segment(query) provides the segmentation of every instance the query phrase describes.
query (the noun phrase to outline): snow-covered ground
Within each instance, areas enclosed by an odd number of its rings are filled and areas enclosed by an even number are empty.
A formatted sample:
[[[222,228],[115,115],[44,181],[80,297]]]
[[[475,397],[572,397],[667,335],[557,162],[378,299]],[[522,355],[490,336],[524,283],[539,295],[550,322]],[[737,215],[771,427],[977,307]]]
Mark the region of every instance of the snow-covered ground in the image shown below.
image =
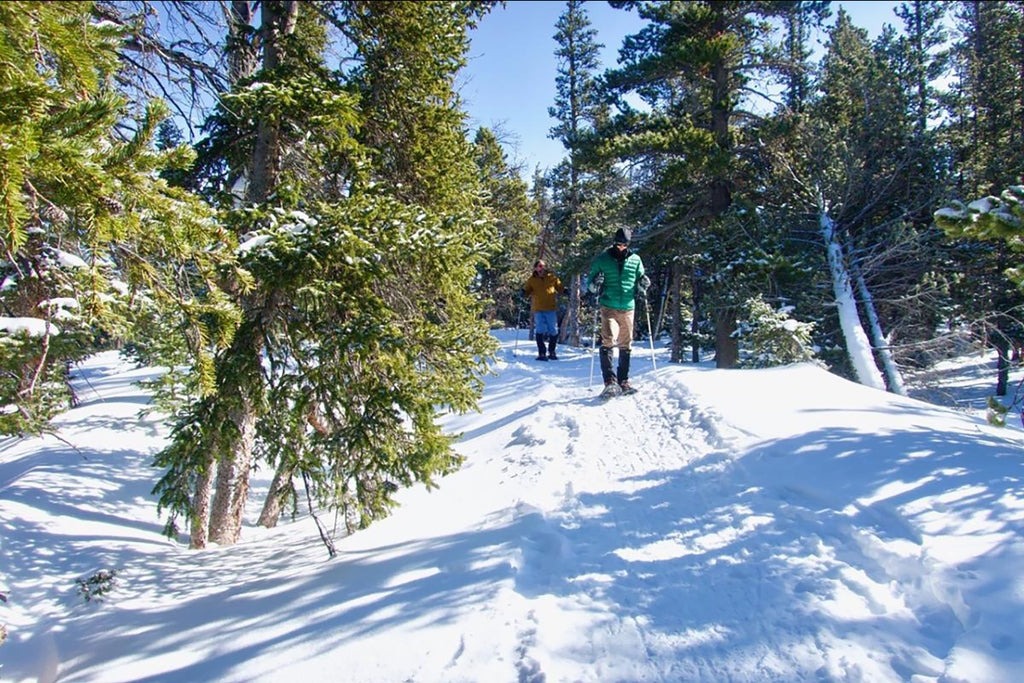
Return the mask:
[[[138,418],[146,399],[131,383],[150,374],[103,353],[81,367],[80,405],[60,419],[61,436],[0,443],[0,593],[0,621],[10,633],[0,648],[0,680],[27,681],[905,681],[1024,681],[1024,436],[1015,418],[1005,430],[986,425],[981,408],[994,380],[991,362],[985,374],[957,373],[958,365],[913,391],[949,395],[948,408],[859,386],[812,366],[725,371],[694,365],[671,366],[661,350],[655,373],[649,347],[634,349],[634,378],[641,393],[600,404],[590,351],[563,348],[558,362],[538,363],[522,334],[503,331],[501,361],[488,381],[480,412],[446,419],[467,464],[432,493],[419,488],[403,492],[400,510],[367,530],[337,541],[339,555],[331,560],[307,516],[270,531],[247,525],[240,545],[196,552],[164,539],[150,490],[160,474],[148,466],[165,433],[156,421]],[[113,589],[101,600],[85,602],[75,581],[115,570]],[[250,510],[254,521],[270,473],[261,472]]]

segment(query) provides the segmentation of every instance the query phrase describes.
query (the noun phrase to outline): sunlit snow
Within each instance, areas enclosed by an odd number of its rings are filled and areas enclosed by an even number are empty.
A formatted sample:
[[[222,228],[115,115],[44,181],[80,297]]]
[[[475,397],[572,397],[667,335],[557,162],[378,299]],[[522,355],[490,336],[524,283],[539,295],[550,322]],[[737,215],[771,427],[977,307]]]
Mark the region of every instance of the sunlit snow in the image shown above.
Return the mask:
[[[1024,670],[1024,533],[1024,435],[1013,412],[1009,428],[989,427],[980,413],[995,381],[992,357],[966,356],[932,374],[908,378],[908,389],[944,405],[900,397],[847,381],[810,364],[762,370],[715,370],[709,365],[671,364],[661,348],[655,374],[650,349],[638,344],[632,361],[638,394],[601,403],[589,379],[592,357],[586,349],[560,348],[558,362],[537,363],[525,334],[502,330],[500,360],[487,382],[480,412],[443,418],[467,463],[430,493],[419,487],[401,493],[402,505],[391,517],[337,543],[338,556],[330,560],[307,513],[270,531],[253,526],[272,471],[259,471],[240,544],[197,552],[163,538],[151,490],[160,473],[148,466],[168,433],[154,418],[140,418],[143,396],[131,383],[155,375],[105,354],[92,358],[77,373],[78,406],[58,419],[59,437],[5,441],[0,451],[1,621],[10,633],[0,648],[0,679],[7,681],[710,681],[1020,681]],[[115,570],[115,585],[103,600],[85,603],[75,581]]]

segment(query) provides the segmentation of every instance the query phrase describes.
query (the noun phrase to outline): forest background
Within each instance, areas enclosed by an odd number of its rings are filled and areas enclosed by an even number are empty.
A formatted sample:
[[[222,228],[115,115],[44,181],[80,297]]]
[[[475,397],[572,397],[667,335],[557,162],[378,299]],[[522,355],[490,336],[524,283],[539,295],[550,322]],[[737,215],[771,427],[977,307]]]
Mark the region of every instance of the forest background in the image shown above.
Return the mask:
[[[352,531],[388,513],[397,489],[451,472],[461,463],[436,417],[475,408],[495,347],[491,328],[527,325],[520,287],[532,261],[542,255],[569,284],[560,335],[571,345],[589,344],[593,311],[582,273],[617,227],[630,228],[654,285],[641,299],[642,332],[670,348],[672,362],[696,361],[712,353],[718,367],[761,366],[811,359],[864,384],[903,394],[902,371],[929,366],[967,343],[991,346],[1000,352],[993,402],[1004,412],[1018,405],[1006,379],[1023,341],[1019,260],[1024,160],[1024,6],[1019,2],[908,2],[898,6],[899,30],[889,27],[874,39],[828,2],[611,2],[611,8],[640,17],[643,27],[623,41],[616,66],[603,70],[586,2],[567,2],[552,30],[557,65],[550,135],[566,149],[560,163],[525,180],[491,128],[469,128],[457,85],[474,29],[495,6],[485,2],[7,2],[0,5],[0,210],[4,248],[0,430],[13,435],[49,432],[49,419],[75,401],[68,379],[72,363],[111,346],[168,372],[153,380],[154,410],[172,422],[172,437],[153,463],[164,473],[156,488],[168,533],[198,548],[238,541],[252,467],[259,462],[277,471],[259,522],[268,527],[299,505],[339,511]],[[832,19],[820,58],[812,58],[810,35]],[[187,136],[176,121],[200,121],[198,137]]]

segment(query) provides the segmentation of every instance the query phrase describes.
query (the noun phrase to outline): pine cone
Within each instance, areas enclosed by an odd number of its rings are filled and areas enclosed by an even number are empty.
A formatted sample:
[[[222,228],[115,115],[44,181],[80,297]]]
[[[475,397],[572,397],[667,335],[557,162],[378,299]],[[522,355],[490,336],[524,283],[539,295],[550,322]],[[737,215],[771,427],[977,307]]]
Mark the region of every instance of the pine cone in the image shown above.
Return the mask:
[[[51,204],[47,204],[43,209],[40,216],[46,221],[55,226],[62,226],[67,224],[69,220],[68,214],[63,210],[61,208]]]
[[[116,199],[112,197],[99,197],[99,203],[112,215],[120,215],[124,209],[124,205]]]

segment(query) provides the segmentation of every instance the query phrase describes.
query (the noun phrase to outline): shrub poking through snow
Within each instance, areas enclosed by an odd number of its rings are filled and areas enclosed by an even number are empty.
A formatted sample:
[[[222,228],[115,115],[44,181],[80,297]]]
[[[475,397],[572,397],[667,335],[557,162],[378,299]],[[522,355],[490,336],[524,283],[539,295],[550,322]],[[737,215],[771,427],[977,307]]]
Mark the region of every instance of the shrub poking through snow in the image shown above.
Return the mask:
[[[78,593],[88,602],[101,600],[116,586],[116,570],[104,570],[99,571],[87,578],[79,578],[75,580],[78,585]]]
[[[815,360],[815,355],[811,336],[814,328],[814,324],[801,322],[791,318],[792,307],[782,307],[777,310],[773,308],[758,294],[746,302],[747,320],[742,324],[738,333],[748,346],[749,354],[741,364],[746,367],[769,367]]]

